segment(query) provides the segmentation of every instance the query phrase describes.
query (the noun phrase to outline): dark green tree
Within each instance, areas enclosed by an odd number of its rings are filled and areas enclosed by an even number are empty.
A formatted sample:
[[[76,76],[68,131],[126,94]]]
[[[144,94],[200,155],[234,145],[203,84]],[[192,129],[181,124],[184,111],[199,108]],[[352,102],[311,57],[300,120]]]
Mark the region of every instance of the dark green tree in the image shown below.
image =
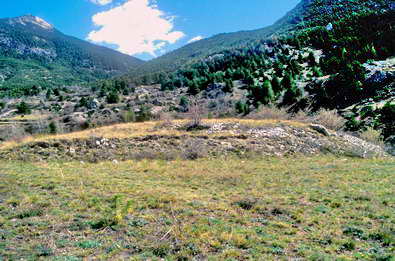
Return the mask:
[[[249,107],[246,102],[241,101],[237,101],[235,105],[235,109],[238,114],[247,115],[249,112]]]
[[[231,93],[233,92],[234,85],[232,80],[228,79],[225,80],[225,85],[223,89],[224,92]]]
[[[179,104],[182,109],[183,112],[187,112],[188,111],[189,101],[187,97],[183,96],[180,98],[180,102]]]
[[[56,134],[57,132],[57,126],[55,122],[50,122],[49,127],[48,125],[49,131],[51,134]]]
[[[31,109],[29,105],[23,101],[21,103],[17,105],[17,113],[20,114],[29,114],[31,113]]]
[[[106,98],[107,102],[107,103],[112,104],[119,103],[120,99],[120,98],[117,92],[113,91],[109,93]]]
[[[276,76],[274,76],[271,82],[272,88],[274,92],[276,95],[280,93],[282,91],[282,87],[280,79]]]
[[[200,91],[199,85],[198,84],[196,80],[193,80],[188,82],[188,93],[191,95],[197,95]]]
[[[266,105],[267,104],[271,103],[275,98],[275,96],[274,91],[273,91],[271,82],[268,80],[266,80],[263,84],[261,88],[262,95],[262,99],[261,102]]]

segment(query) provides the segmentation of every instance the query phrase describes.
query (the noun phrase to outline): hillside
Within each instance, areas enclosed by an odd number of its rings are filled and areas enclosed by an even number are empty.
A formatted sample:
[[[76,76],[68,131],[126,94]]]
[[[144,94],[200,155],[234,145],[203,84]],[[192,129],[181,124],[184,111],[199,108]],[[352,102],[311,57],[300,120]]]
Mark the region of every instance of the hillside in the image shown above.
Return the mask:
[[[304,0],[293,9],[271,26],[255,30],[221,34],[189,44],[176,50],[152,60],[137,68],[131,70],[128,77],[135,78],[141,78],[142,75],[150,74],[160,72],[167,72],[176,70],[185,65],[191,64],[200,60],[212,54],[225,50],[253,44],[256,40],[268,39],[275,35],[279,35],[295,28],[297,24],[304,20],[304,13],[311,0]]]
[[[38,17],[28,15],[14,18],[0,19],[0,96],[6,94],[20,95],[24,92],[23,88],[28,89],[35,85],[43,87],[53,87],[91,82],[100,79],[106,78],[126,72],[131,68],[141,65],[144,62],[138,59],[115,51],[111,49],[95,45],[64,34],[42,19]]]
[[[142,65],[131,70],[127,77],[133,79],[138,82],[149,83],[157,80],[157,74],[161,72],[169,73],[181,68],[185,68],[214,54],[253,45],[260,41],[279,37],[290,34],[306,27],[313,27],[317,25],[326,25],[332,21],[338,20],[352,13],[365,13],[374,10],[385,10],[393,7],[392,1],[378,1],[374,0],[364,1],[342,1],[330,0],[326,1],[318,0],[302,0],[297,6],[272,25],[261,29],[249,31],[243,31],[232,33],[227,33],[221,34],[189,44],[176,50],[152,60]]]
[[[373,100],[375,104],[366,105],[363,110],[343,114],[348,120],[346,130],[360,131],[370,127],[383,131],[383,136],[387,138],[395,133],[395,103],[394,88],[395,72],[392,58],[395,54],[395,32],[394,28],[395,14],[395,6],[392,1],[314,1],[304,2],[282,21],[300,21],[292,31],[279,36],[275,39],[255,41],[243,47],[227,49],[188,65],[171,73],[159,73],[156,77],[164,91],[187,87],[189,95],[203,96],[214,87],[231,94],[236,90],[244,89],[247,94],[234,104],[240,114],[246,115],[264,105],[276,106],[286,108],[295,113],[301,110],[317,111],[323,108],[330,109],[343,110],[358,103],[370,104]],[[303,14],[302,20],[298,14]]]

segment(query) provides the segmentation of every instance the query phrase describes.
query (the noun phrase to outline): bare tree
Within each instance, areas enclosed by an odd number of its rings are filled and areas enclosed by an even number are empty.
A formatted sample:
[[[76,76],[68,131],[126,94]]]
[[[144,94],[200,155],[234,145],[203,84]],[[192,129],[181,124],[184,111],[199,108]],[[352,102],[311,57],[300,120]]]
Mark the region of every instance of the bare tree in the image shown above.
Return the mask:
[[[203,106],[202,106],[196,98],[190,98],[190,100],[188,110],[188,116],[190,120],[189,124],[187,124],[191,127],[197,127],[202,125],[202,120],[204,112]]]

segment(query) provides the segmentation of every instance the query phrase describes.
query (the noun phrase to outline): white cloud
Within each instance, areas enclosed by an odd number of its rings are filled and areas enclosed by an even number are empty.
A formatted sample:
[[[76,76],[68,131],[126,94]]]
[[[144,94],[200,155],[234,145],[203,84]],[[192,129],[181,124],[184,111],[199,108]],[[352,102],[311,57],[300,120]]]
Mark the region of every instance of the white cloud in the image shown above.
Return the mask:
[[[156,52],[160,50],[169,44],[173,44],[186,35],[180,31],[174,31],[174,17],[166,16],[158,7],[155,3],[150,0],[128,0],[128,1],[112,9],[94,15],[92,19],[95,25],[99,26],[99,29],[89,33],[87,39],[97,43],[104,43],[117,45],[119,51],[132,55],[146,53],[156,56]]]
[[[199,36],[201,35],[197,36],[189,40],[187,43],[190,43],[198,41],[203,39],[203,36]]]
[[[113,0],[89,0],[93,3],[99,5],[105,5],[109,4],[113,2]]]

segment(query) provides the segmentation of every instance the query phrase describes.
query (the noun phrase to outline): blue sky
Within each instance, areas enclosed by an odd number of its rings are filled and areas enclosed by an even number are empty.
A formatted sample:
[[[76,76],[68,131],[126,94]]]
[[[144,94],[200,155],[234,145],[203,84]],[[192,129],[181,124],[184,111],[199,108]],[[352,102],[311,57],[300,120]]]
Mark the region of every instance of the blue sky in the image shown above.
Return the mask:
[[[278,0],[274,1],[264,0],[55,0],[4,0],[8,2],[0,10],[0,17],[11,17],[29,14],[41,17],[66,34],[107,46],[143,59],[149,59],[184,45],[193,40],[209,37],[218,33],[257,29],[271,24],[281,17],[301,0]]]

